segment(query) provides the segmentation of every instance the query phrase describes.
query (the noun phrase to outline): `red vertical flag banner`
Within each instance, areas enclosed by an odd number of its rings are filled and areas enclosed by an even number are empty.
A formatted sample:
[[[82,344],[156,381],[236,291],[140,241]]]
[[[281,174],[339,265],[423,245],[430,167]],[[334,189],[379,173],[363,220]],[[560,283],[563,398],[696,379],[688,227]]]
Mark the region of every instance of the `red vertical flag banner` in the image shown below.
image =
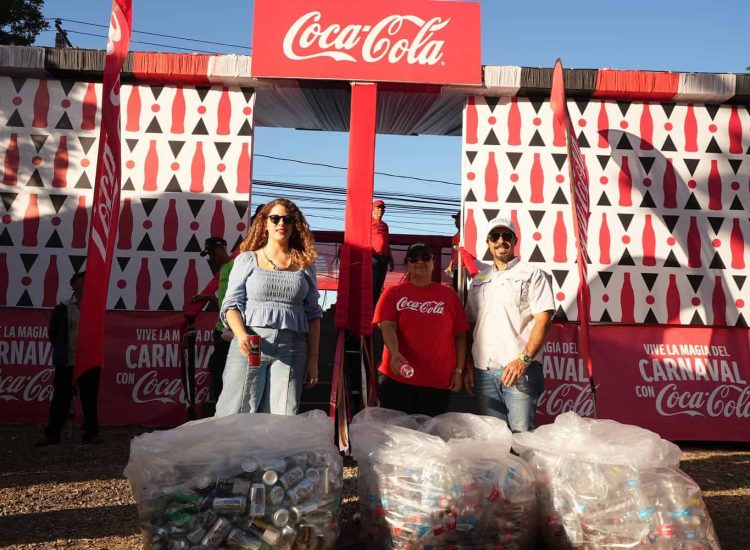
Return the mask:
[[[108,286],[117,231],[120,203],[121,155],[120,116],[120,72],[129,49],[132,19],[132,0],[113,0],[103,77],[102,98],[102,111],[92,215],[88,243],[86,273],[84,281],[84,298],[81,305],[76,362],[74,370],[74,380],[87,370],[103,365],[104,359],[105,318]]]
[[[588,177],[583,157],[567,108],[564,83],[563,67],[559,58],[554,67],[550,101],[554,117],[553,126],[557,132],[564,127],[566,139],[575,235],[577,247],[577,261],[579,273],[578,314],[580,325],[580,347],[582,358],[587,369],[593,393],[595,391],[589,332],[590,310],[590,296],[587,275],[587,268],[589,261],[587,246],[588,223],[590,215]]]

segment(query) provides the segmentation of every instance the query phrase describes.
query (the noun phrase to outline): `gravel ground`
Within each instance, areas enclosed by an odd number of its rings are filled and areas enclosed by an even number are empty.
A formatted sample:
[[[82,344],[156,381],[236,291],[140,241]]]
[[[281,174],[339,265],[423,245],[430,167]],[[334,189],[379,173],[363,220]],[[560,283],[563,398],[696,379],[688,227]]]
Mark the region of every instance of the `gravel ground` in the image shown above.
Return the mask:
[[[32,446],[42,432],[37,426],[0,426],[0,548],[95,548],[112,550],[136,548],[141,544],[136,518],[136,509],[127,480],[121,475],[128,458],[130,439],[145,430],[136,427],[118,428],[105,428],[102,435],[103,443],[98,445],[82,445],[68,441],[60,445],[37,449]],[[682,446],[684,454],[681,466],[701,487],[723,549],[750,549],[748,519],[750,515],[750,444],[710,444],[698,445],[692,444]],[[356,548],[357,527],[353,519],[357,507],[356,486],[357,467],[352,460],[346,460],[340,548]]]

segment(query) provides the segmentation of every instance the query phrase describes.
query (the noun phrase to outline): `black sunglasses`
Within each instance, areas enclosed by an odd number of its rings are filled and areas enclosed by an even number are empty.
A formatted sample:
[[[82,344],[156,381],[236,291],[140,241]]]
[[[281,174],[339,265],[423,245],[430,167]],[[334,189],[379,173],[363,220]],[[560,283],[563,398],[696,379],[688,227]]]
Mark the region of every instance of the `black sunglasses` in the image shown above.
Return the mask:
[[[501,236],[505,242],[511,242],[515,236],[513,232],[509,231],[504,231],[502,232],[493,232],[489,233],[488,237],[489,241],[494,243],[498,241]]]
[[[283,220],[285,225],[292,225],[295,221],[295,215],[287,215],[283,216],[279,215],[270,215],[266,219],[270,220],[273,225],[278,225],[279,221]]]
[[[427,252],[422,252],[421,254],[417,254],[411,255],[406,256],[406,262],[411,263],[415,263],[418,261],[428,262],[432,260],[433,257],[431,253]]]

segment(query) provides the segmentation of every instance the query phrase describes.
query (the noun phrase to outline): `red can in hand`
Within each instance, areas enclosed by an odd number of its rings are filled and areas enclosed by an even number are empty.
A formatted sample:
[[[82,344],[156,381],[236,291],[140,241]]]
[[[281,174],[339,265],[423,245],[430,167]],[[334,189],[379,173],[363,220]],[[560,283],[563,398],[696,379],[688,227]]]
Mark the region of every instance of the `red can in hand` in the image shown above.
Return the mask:
[[[247,335],[248,347],[249,347],[248,364],[251,367],[259,367],[261,363],[261,339],[259,335],[255,334]]]

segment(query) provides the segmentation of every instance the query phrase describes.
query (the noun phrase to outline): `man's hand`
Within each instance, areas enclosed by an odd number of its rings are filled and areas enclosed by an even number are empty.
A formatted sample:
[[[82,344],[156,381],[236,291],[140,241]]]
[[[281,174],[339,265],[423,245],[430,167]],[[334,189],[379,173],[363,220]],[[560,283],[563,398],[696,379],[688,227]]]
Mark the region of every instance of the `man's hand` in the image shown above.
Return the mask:
[[[454,393],[459,393],[462,388],[463,374],[457,371],[454,371],[452,377],[450,386],[450,390]]]
[[[401,376],[401,367],[408,362],[401,354],[397,352],[397,353],[393,354],[391,358],[390,365],[391,372],[396,375]]]
[[[501,379],[502,383],[507,387],[511,387],[515,385],[520,377],[524,375],[528,367],[529,366],[519,359],[517,359],[505,366]]]
[[[463,383],[468,394],[473,396],[475,391],[474,380],[474,371],[473,366],[468,365],[464,368],[463,379]]]

